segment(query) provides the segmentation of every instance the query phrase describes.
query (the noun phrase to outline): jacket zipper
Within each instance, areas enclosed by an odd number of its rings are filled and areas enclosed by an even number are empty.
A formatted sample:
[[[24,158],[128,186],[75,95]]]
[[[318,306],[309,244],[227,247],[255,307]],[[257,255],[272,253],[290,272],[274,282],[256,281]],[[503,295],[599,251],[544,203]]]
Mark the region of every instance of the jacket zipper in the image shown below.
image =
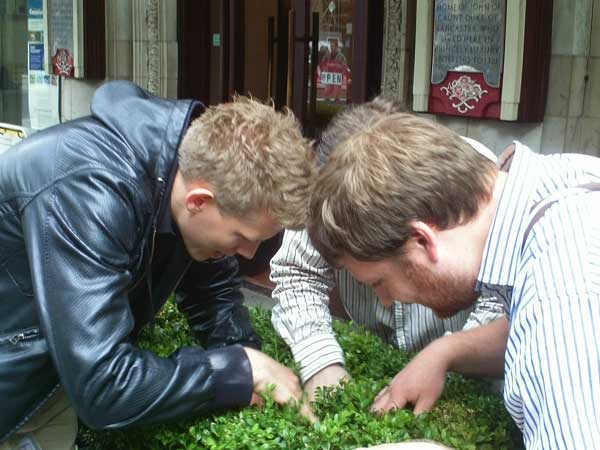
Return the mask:
[[[144,261],[144,247],[149,247],[148,256],[145,269],[147,271],[149,270],[153,258],[155,245],[155,240],[157,232],[157,217],[154,217],[152,224],[152,234],[149,240],[149,245],[147,243],[142,246],[142,250],[141,257]],[[163,185],[158,195],[158,205],[160,205],[160,201],[164,194],[164,179],[161,177],[157,177],[157,182]],[[133,291],[140,283],[144,278],[143,276],[140,276],[133,286],[128,289],[129,292]],[[152,292],[149,292],[150,297]]]
[[[36,338],[39,334],[39,332],[38,328],[34,328],[14,335],[9,338],[8,340],[11,344],[15,345],[21,342],[29,340]]]
[[[155,240],[157,232],[158,224],[158,214],[160,210],[160,204],[164,195],[165,189],[166,188],[164,179],[162,177],[158,177],[157,182],[162,185],[159,192],[158,200],[156,209],[157,213],[154,219],[153,224],[153,231],[151,241],[151,246],[150,250],[149,259],[150,265],[153,258],[155,247]]]
[[[154,326],[156,310],[153,297],[152,288],[152,270],[151,265],[155,249],[155,241],[157,232],[160,209],[160,205],[165,192],[166,187],[164,179],[158,176],[157,181],[161,186],[158,195],[158,199],[156,209],[157,213],[153,222],[153,228],[148,261],[146,265],[146,279],[149,299],[152,311],[152,316],[150,319],[149,326],[152,327]]]

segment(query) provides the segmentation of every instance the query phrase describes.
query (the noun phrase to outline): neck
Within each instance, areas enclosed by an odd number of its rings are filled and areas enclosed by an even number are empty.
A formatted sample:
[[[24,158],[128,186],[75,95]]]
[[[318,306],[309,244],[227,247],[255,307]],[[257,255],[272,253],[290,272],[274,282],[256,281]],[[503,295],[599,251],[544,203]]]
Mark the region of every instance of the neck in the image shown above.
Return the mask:
[[[504,186],[507,175],[503,172],[498,172],[495,178],[493,191],[490,200],[481,206],[477,214],[472,220],[465,224],[446,230],[438,232],[438,238],[444,243],[443,247],[445,248],[443,260],[454,260],[457,254],[461,254],[461,264],[463,275],[474,287],[480,268],[484,249]]]
[[[178,170],[175,176],[171,193],[170,203],[171,213],[173,219],[176,224],[179,225],[179,221],[182,213],[185,208],[183,199],[185,198],[186,186],[180,171]]]
[[[480,267],[484,249],[501,196],[505,185],[507,174],[499,170],[496,175],[492,195],[488,202],[484,204],[474,220],[469,224],[471,228],[470,232],[473,239],[474,246],[473,253],[476,257],[475,266],[478,274]]]

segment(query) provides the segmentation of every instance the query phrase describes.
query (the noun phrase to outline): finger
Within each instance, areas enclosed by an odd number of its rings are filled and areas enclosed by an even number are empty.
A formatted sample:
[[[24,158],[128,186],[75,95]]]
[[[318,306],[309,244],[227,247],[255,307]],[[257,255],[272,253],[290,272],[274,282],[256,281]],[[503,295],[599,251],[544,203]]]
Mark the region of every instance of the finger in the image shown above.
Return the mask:
[[[377,413],[381,412],[385,405],[389,402],[390,396],[389,392],[387,389],[380,393],[376,398],[371,407],[371,411]]]
[[[416,403],[413,411],[415,415],[418,415],[431,410],[435,404],[436,400],[435,398],[424,398],[422,397],[418,399]]]
[[[407,403],[405,398],[397,396],[398,395],[394,396],[390,394],[388,400],[379,410],[380,414],[389,412],[399,410],[405,407],[406,403]]]
[[[310,403],[314,402],[316,399],[317,388],[313,389],[309,388],[304,390],[304,398],[305,396],[307,402]]]
[[[279,404],[296,403],[300,404],[302,398],[303,392],[298,383],[293,383],[285,387],[278,385],[274,392],[274,400]]]
[[[261,407],[264,405],[264,401],[262,397],[256,393],[254,391],[252,394],[250,405],[252,406],[256,406]]]
[[[309,404],[304,402],[301,406],[300,409],[300,414],[308,420],[312,424],[317,423],[318,419],[312,410],[312,409]]]
[[[384,394],[387,390],[388,390],[389,386],[387,386],[385,387],[379,391],[379,393],[375,396],[374,403],[378,401]]]

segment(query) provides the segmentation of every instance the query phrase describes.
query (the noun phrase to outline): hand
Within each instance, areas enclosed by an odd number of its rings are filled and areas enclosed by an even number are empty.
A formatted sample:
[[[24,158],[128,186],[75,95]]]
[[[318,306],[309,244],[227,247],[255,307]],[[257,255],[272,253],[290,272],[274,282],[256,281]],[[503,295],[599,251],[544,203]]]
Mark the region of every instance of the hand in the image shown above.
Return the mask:
[[[350,380],[350,376],[343,365],[339,364],[333,364],[326,367],[312,376],[304,385],[304,390],[309,401],[312,402],[315,400],[317,390],[322,387],[339,387],[342,381]]]
[[[261,394],[267,391],[270,385],[275,385],[272,395],[275,402],[279,404],[294,403],[300,405],[300,412],[312,422],[316,421],[314,414],[307,403],[303,402],[303,394],[298,377],[287,367],[279,363],[260,351],[248,347],[244,347],[252,369],[254,391],[251,400],[251,405],[262,405],[262,399]]]
[[[371,408],[373,412],[384,413],[392,410],[404,408],[408,402],[414,406],[414,415],[430,410],[442,394],[449,363],[446,352],[439,348],[436,341],[424,349],[401,371],[396,375],[388,386],[379,392]]]

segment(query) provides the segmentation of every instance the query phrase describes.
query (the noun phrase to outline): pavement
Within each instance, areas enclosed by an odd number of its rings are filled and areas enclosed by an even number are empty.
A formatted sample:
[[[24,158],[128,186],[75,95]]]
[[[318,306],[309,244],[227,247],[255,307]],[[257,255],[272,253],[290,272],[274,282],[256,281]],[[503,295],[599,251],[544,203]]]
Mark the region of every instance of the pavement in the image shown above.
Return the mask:
[[[246,287],[242,287],[241,290],[245,298],[244,302],[246,306],[259,306],[264,308],[271,309],[276,303],[271,296]]]

